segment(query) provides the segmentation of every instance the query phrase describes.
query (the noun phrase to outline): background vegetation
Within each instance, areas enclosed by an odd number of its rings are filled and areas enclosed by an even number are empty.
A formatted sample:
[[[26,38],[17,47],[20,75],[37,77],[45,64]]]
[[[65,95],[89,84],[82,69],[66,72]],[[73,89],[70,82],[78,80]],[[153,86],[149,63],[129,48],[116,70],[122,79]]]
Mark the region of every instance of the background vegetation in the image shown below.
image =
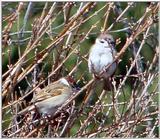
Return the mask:
[[[159,3],[154,2],[136,3],[132,2],[128,3],[112,2],[2,2],[2,98],[3,102],[2,111],[2,136],[5,137],[95,137],[158,137],[158,39],[158,9]],[[18,112],[28,106],[36,89],[45,87],[48,84],[68,75],[72,75],[76,81],[80,89],[64,106],[69,105],[67,114],[63,113],[65,118],[59,116],[56,124],[52,124],[52,120],[43,119],[39,119],[37,124],[28,115],[28,118],[21,117],[15,118]],[[106,30],[112,34],[116,40],[117,55],[116,59],[119,63],[115,74],[112,80],[113,90],[109,92],[103,91],[101,83],[92,86],[95,81],[92,76],[88,71],[87,63],[88,53],[90,48],[99,34]]]

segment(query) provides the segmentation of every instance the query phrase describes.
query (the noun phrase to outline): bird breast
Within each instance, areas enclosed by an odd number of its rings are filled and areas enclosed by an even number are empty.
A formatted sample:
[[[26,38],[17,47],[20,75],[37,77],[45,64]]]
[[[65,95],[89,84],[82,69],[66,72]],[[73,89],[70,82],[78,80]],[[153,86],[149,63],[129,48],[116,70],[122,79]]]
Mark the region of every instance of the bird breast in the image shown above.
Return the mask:
[[[98,73],[102,71],[107,65],[113,62],[113,53],[111,48],[109,47],[105,47],[94,45],[91,50],[90,52],[88,64],[89,68],[89,71],[92,73],[96,73],[94,72]]]

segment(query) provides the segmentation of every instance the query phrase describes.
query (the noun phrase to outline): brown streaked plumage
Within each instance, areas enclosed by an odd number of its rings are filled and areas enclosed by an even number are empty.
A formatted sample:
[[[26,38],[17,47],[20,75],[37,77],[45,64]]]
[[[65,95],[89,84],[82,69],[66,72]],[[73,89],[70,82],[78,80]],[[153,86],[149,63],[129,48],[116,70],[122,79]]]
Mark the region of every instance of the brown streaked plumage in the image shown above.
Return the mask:
[[[31,111],[35,109],[41,114],[46,114],[53,115],[57,109],[59,107],[67,101],[71,95],[73,91],[71,86],[68,81],[64,78],[61,78],[61,79],[55,82],[50,84],[35,94],[34,94],[33,98],[31,102],[32,105],[30,106],[18,113],[18,115],[24,114],[29,111]]]

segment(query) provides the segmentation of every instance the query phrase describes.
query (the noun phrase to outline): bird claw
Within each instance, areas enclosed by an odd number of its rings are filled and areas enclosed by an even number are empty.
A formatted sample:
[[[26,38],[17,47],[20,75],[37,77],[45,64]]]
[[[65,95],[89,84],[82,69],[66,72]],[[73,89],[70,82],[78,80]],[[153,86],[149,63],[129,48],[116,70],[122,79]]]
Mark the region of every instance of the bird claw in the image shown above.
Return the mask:
[[[100,76],[96,74],[94,74],[94,78],[98,79],[99,81],[100,77]]]
[[[51,118],[51,115],[46,113],[43,113],[42,116],[43,119],[47,119]]]
[[[41,116],[42,118],[40,122],[41,126],[42,125],[49,122],[49,120],[51,117],[51,115],[46,113],[43,113]]]

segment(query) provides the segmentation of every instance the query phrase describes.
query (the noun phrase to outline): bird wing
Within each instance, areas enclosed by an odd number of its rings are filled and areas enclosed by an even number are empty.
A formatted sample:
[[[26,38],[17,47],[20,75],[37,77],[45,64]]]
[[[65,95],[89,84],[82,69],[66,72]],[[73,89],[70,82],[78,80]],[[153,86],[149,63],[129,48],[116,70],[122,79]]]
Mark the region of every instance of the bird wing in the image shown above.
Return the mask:
[[[63,91],[63,87],[62,89],[59,85],[59,87],[56,87],[52,88],[48,87],[44,89],[43,89],[38,93],[34,96],[31,102],[35,103],[36,102],[42,101],[55,96],[60,95],[61,95]]]

